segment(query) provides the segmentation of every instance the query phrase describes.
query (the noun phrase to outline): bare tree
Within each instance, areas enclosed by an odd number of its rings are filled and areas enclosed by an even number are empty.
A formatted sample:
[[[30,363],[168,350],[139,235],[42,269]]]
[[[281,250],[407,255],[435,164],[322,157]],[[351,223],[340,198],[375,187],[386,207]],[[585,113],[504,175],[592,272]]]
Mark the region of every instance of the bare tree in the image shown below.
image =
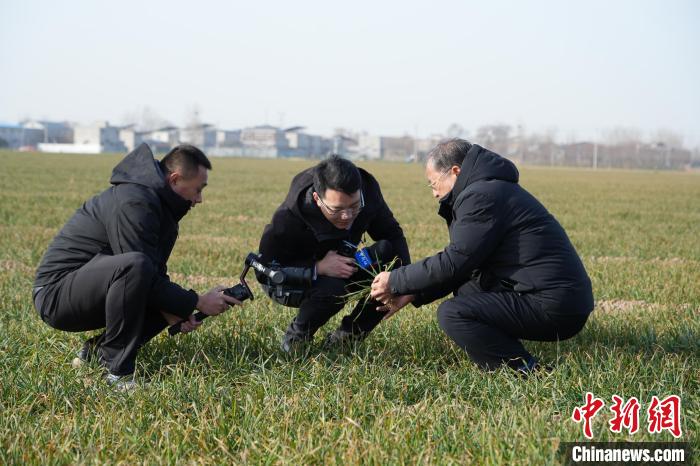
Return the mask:
[[[172,125],[169,121],[158,114],[155,110],[148,106],[145,106],[140,109],[130,111],[124,114],[122,121],[124,125],[135,125],[135,129],[142,131],[148,131]]]
[[[662,145],[666,147],[673,148],[683,148],[683,135],[677,132],[667,128],[661,128],[652,133],[651,138],[651,143],[654,145]]]
[[[510,138],[512,130],[512,126],[505,124],[494,124],[478,127],[475,142],[488,147],[503,155],[510,155]]]
[[[186,127],[192,128],[196,127],[201,126],[202,122],[201,117],[201,109],[198,104],[194,104],[189,107],[186,113],[185,124],[186,122]]]
[[[452,123],[447,127],[446,134],[447,138],[461,138],[463,139],[467,137],[468,133],[462,126],[457,123]]]
[[[134,125],[138,125],[139,117],[139,112],[137,111],[129,111],[125,113],[124,114],[121,119],[121,125],[124,126]]]
[[[612,146],[633,145],[637,145],[641,143],[642,139],[642,134],[640,130],[636,128],[630,127],[619,126],[603,131],[603,137],[606,142]]]
[[[141,112],[140,129],[148,131],[168,126],[171,126],[170,122],[162,117],[154,110],[150,106],[145,106]]]

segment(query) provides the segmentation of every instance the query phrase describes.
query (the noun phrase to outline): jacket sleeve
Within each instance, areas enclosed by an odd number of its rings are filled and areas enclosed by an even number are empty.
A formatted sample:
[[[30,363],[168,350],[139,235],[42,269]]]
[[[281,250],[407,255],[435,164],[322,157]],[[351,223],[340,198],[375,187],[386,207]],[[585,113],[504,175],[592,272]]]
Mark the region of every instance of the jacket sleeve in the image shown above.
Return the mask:
[[[118,202],[112,220],[112,227],[108,229],[109,243],[114,254],[121,254],[129,252],[141,252],[149,258],[156,272],[148,303],[160,309],[179,316],[185,318],[195,309],[198,299],[197,293],[192,290],[186,290],[171,281],[165,272],[166,268],[159,255],[158,248],[160,229],[161,208],[159,204],[145,199],[138,199]]]
[[[315,258],[311,257],[302,257],[297,254],[295,246],[300,240],[299,230],[304,228],[300,220],[295,217],[287,208],[281,207],[274,214],[270,224],[266,225],[260,240],[259,252],[262,257],[262,262],[267,265],[273,261],[277,261],[281,266],[290,267],[305,267],[312,268],[315,264]]]
[[[495,201],[484,193],[472,192],[458,199],[459,204],[454,207],[455,217],[450,229],[450,243],[443,251],[408,266],[401,267],[390,274],[389,284],[392,293],[400,295],[418,294],[417,305],[426,304],[430,301],[446,295],[460,284],[470,280],[472,271],[480,265],[484,259],[490,255],[500,241],[502,226]]]
[[[455,290],[451,283],[447,283],[442,286],[422,290],[414,294],[415,298],[412,304],[415,307],[419,307],[425,304],[428,304],[446,296]]]
[[[383,197],[379,190],[379,209],[367,231],[374,241],[383,240],[389,241],[395,254],[400,260],[402,265],[407,265],[411,263],[409,248],[403,231]]]

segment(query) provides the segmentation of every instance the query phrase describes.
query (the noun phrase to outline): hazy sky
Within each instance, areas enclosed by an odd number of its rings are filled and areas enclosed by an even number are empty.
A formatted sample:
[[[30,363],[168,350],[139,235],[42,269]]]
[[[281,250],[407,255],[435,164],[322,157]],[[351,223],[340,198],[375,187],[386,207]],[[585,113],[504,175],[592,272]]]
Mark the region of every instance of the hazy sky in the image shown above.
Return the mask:
[[[560,139],[596,137],[604,129],[620,125],[637,127],[646,132],[665,127],[683,133],[689,145],[700,145],[700,1],[512,1],[452,2],[306,1],[284,2],[62,1],[0,0],[0,120],[15,121],[23,117],[65,119],[86,123],[100,119],[123,124],[125,117],[147,107],[176,124],[183,124],[193,108],[198,106],[203,120],[230,129],[262,123],[307,126],[311,131],[326,134],[339,126],[389,135],[443,133],[450,123],[457,122],[473,133],[479,125],[498,122],[524,125],[528,132],[557,127]]]

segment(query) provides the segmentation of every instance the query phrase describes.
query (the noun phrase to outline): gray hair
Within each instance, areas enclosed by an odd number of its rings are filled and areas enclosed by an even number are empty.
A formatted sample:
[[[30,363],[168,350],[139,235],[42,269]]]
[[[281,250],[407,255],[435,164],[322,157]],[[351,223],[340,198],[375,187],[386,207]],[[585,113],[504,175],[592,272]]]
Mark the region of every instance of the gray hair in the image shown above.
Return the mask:
[[[452,138],[438,143],[428,154],[426,163],[432,163],[433,167],[438,171],[443,172],[450,169],[453,165],[461,166],[468,152],[471,148],[472,144],[465,140],[457,138]]]

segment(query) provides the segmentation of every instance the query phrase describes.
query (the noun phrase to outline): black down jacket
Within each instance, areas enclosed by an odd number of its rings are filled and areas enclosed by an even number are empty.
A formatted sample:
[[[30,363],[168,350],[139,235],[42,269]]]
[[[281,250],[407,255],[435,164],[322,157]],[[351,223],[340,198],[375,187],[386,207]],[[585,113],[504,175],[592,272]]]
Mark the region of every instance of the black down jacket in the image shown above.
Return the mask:
[[[589,313],[594,307],[590,280],[580,259],[563,228],[538,200],[518,184],[519,173],[512,162],[478,145],[473,145],[466,156],[452,191],[440,201],[439,214],[446,220],[449,231],[450,242],[446,248],[435,255],[391,272],[389,284],[393,294],[416,294],[415,305],[425,304],[457,290],[463,284],[477,276],[484,290],[506,288],[523,294],[549,290],[558,290],[577,297],[567,311],[573,313]]]
[[[114,255],[130,252],[142,252],[151,260],[157,273],[150,298],[159,309],[184,317],[188,316],[195,308],[198,297],[194,291],[184,289],[169,280],[167,273],[167,261],[177,239],[179,220],[187,213],[191,206],[190,202],[175,193],[166,182],[159,164],[146,144],[142,144],[127,156],[114,168],[110,182],[113,186],[88,200],[73,215],[54,238],[43,257],[37,271],[34,286],[44,286],[57,282],[71,272],[78,269],[98,254]]]
[[[313,199],[313,169],[310,168],[296,175],[292,181],[286,199],[274,213],[271,223],[266,226],[261,237],[259,248],[263,261],[268,263],[274,260],[285,266],[312,268],[317,260],[321,260],[329,250],[337,250],[344,239],[355,244],[359,243],[366,231],[374,241],[385,240],[390,242],[394,253],[404,265],[410,263],[410,255],[406,239],[400,226],[384,199],[378,183],[374,177],[365,170],[358,168],[362,178],[362,191],[366,207],[357,216],[349,230],[341,230],[332,225],[323,215]]]

